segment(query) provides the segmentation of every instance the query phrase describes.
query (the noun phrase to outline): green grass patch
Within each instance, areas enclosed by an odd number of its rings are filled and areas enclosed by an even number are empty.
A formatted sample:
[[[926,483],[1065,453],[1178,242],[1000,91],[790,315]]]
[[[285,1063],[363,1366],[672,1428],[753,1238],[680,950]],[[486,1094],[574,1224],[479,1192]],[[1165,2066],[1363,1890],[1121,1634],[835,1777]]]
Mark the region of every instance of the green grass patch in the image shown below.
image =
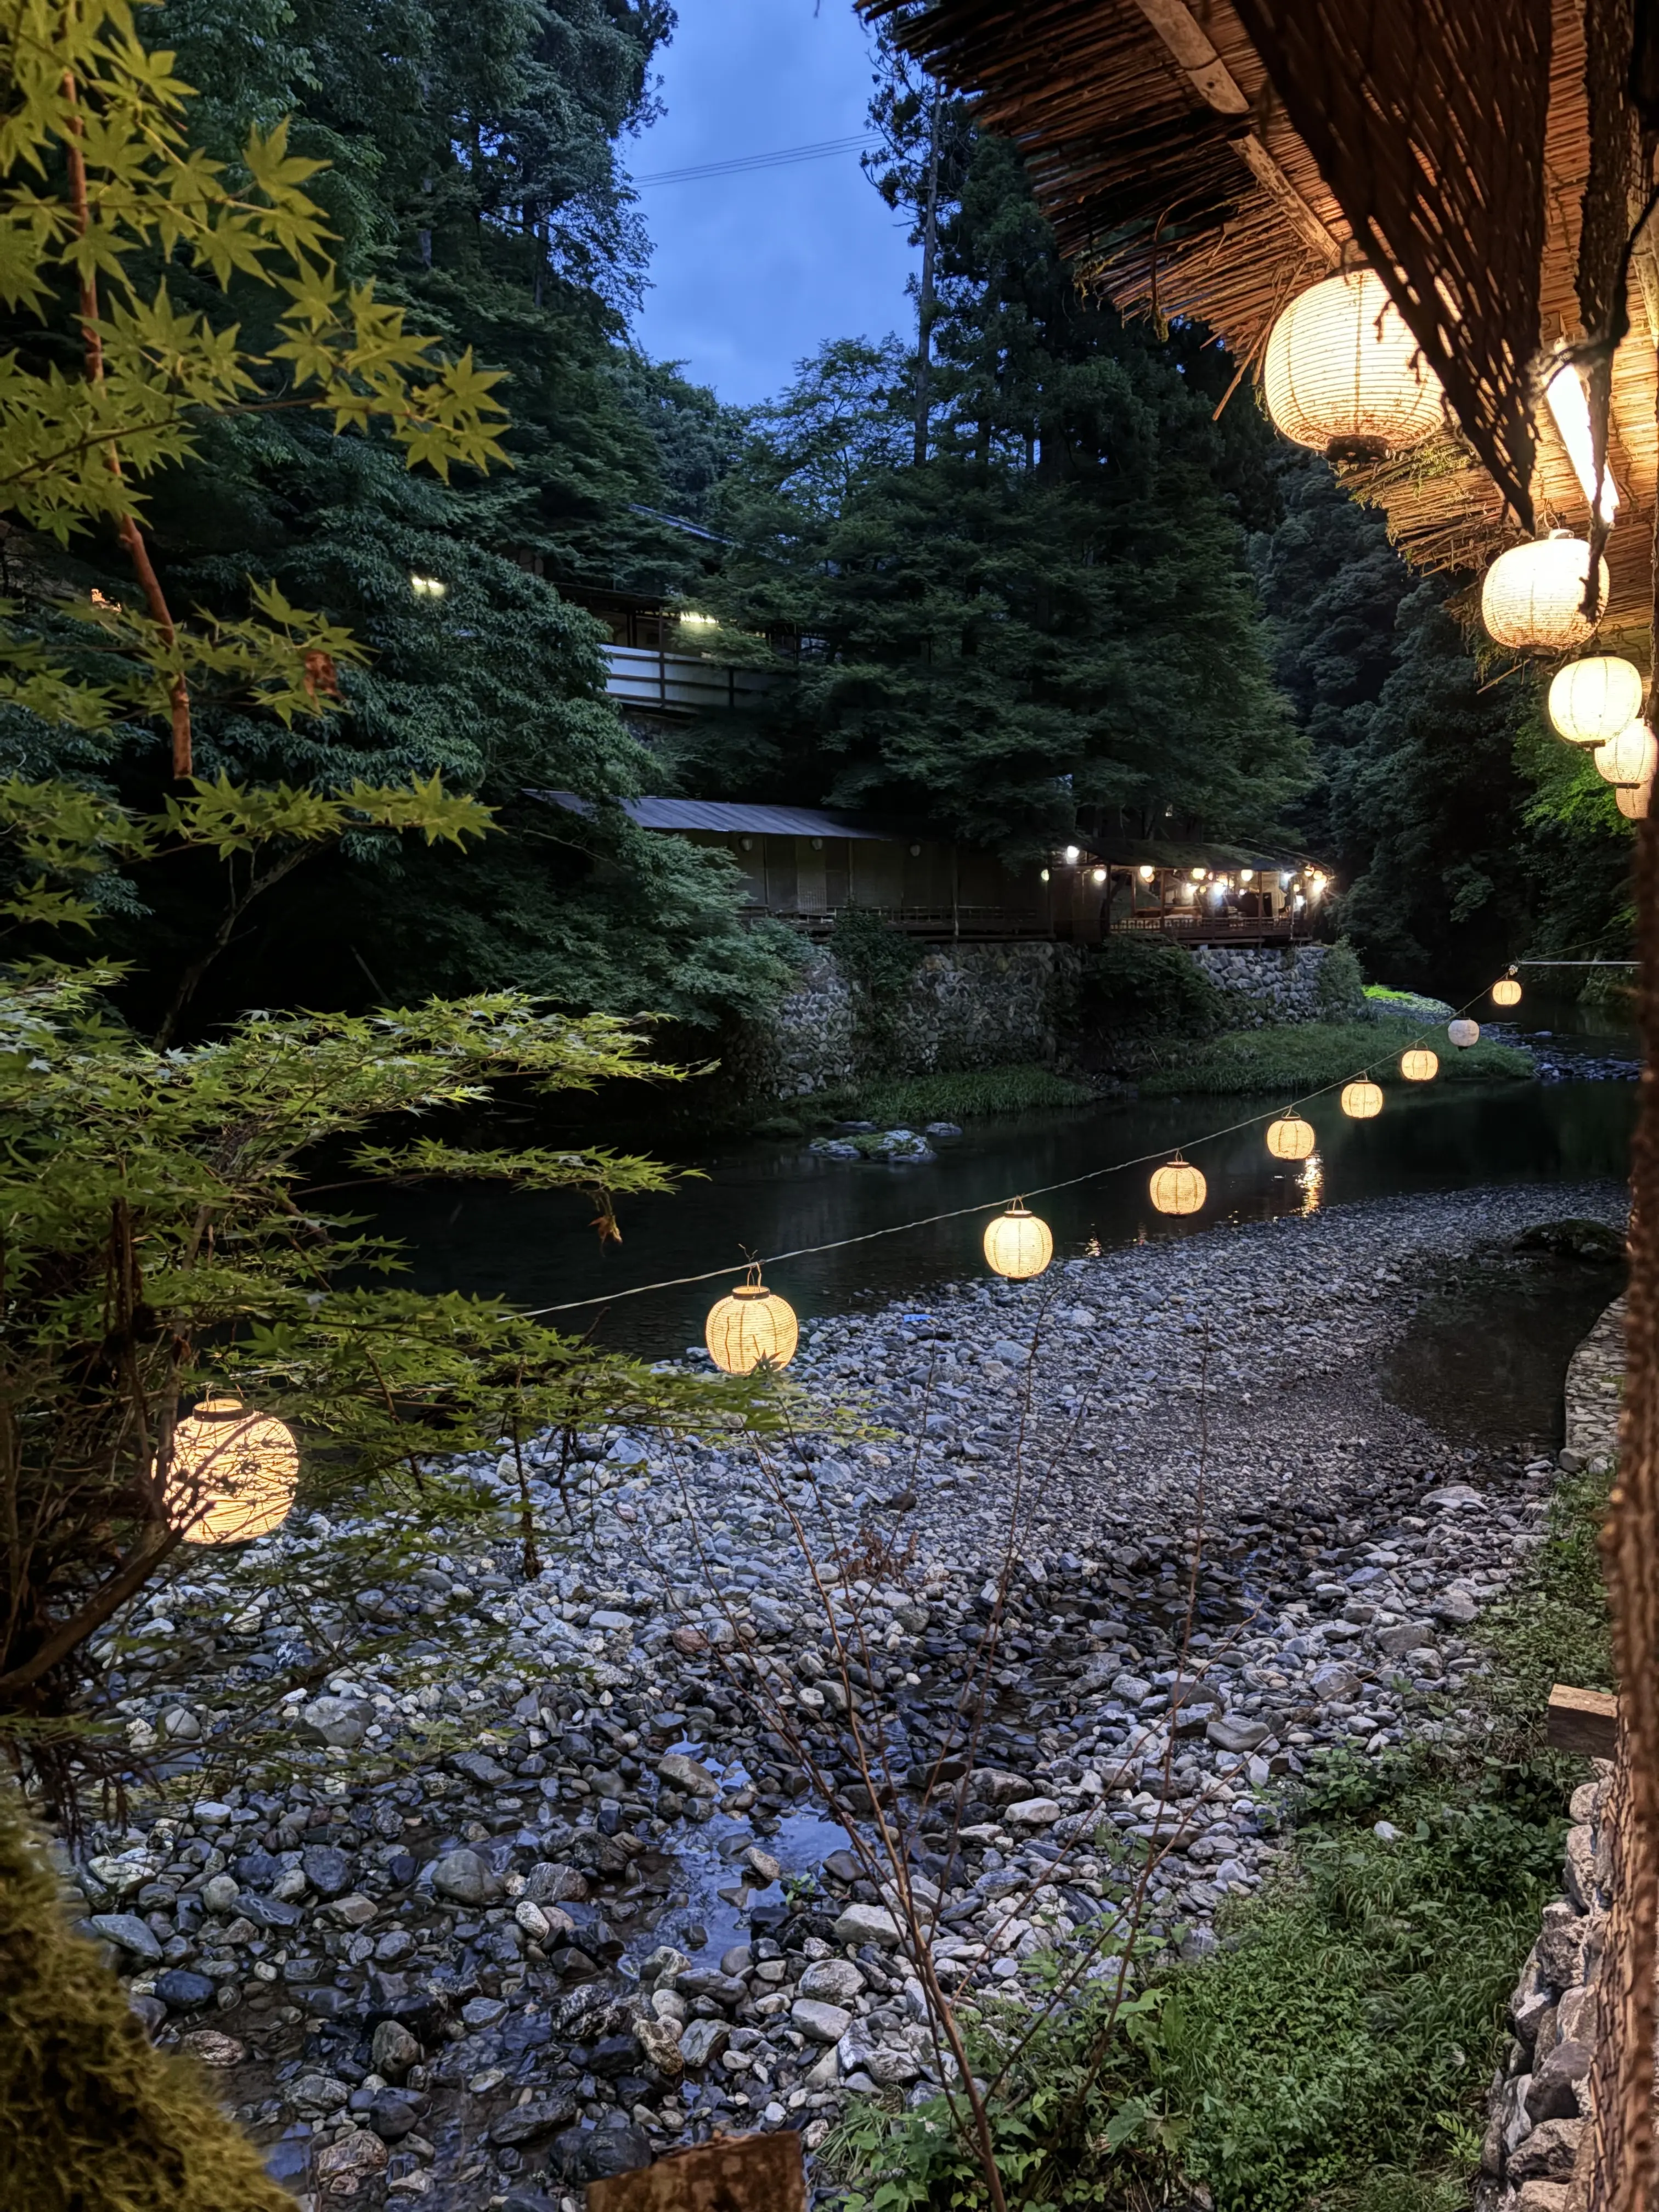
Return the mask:
[[[1534,1066],[1529,1054],[1517,1048],[1483,1042],[1462,1051],[1450,1044],[1440,1025],[1382,1020],[1347,1024],[1310,1024],[1230,1032],[1203,1044],[1177,1039],[1160,1041],[1144,1053],[1139,1082],[1143,1096],[1270,1092],[1297,1097],[1346,1079],[1363,1069],[1384,1087],[1404,1085],[1398,1070],[1398,1057],[1408,1044],[1422,1042],[1438,1054],[1440,1080],[1465,1081],[1528,1078]]]
[[[958,1121],[1043,1109],[1083,1106],[1092,1103],[1094,1095],[1085,1085],[1068,1080],[1038,1065],[1014,1065],[938,1073],[907,1079],[873,1078],[849,1091],[813,1104],[841,1119],[868,1119],[885,1128],[902,1127],[919,1128],[930,1120]]]
[[[1489,1607],[1466,1633],[1485,1650],[1492,1668],[1486,1698],[1499,1724],[1502,1741],[1511,1755],[1554,1759],[1565,1787],[1584,1777],[1583,1763],[1546,1752],[1546,1712],[1550,1689],[1555,1682],[1611,1692],[1614,1686],[1610,1618],[1597,1541],[1612,1480],[1610,1473],[1561,1477],[1553,1493],[1545,1540],[1504,1598]]]
[[[1449,1003],[1417,993],[1375,984],[1364,987],[1364,996],[1385,1013],[1391,1012],[1411,1020],[1446,1021],[1451,1018],[1455,1011]]]

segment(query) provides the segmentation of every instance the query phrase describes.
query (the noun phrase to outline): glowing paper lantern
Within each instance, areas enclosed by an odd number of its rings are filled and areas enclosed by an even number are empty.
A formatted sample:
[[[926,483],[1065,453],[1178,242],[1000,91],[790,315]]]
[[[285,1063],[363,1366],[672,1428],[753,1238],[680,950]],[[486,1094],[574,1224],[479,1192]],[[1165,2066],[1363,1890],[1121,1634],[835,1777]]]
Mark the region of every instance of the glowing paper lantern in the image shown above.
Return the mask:
[[[1431,1081],[1437,1075],[1439,1064],[1437,1055],[1431,1049],[1413,1047],[1403,1053],[1400,1063],[1401,1074],[1405,1080],[1416,1083]]]
[[[1042,1273],[1051,1262],[1054,1239],[1046,1222],[1029,1212],[1022,1201],[1016,1201],[988,1224],[983,1236],[983,1249],[988,1265],[999,1275],[1014,1280],[1028,1279]]]
[[[1517,979],[1512,976],[1501,979],[1493,985],[1491,994],[1494,1005],[1502,1007],[1510,1007],[1519,1004],[1522,995],[1522,988]]]
[[[1188,1215],[1200,1210],[1205,1203],[1207,1189],[1206,1180],[1200,1171],[1184,1161],[1177,1152],[1171,1162],[1158,1169],[1151,1178],[1150,1193],[1153,1206],[1162,1212],[1175,1215]]]
[[[1479,1024],[1472,1019],[1459,1018],[1448,1024],[1448,1035],[1451,1042],[1461,1049],[1466,1049],[1478,1043],[1480,1033]]]
[[[1382,1089],[1366,1076],[1351,1082],[1341,1091],[1340,1102],[1343,1113],[1350,1118],[1359,1119],[1375,1118],[1381,1112],[1383,1101]]]
[[[1612,784],[1633,786],[1651,780],[1659,755],[1659,745],[1645,721],[1634,720],[1613,738],[1597,748],[1593,757],[1598,775]]]
[[[714,1364],[728,1374],[748,1375],[764,1363],[775,1370],[787,1364],[798,1347],[797,1315],[786,1300],[764,1288],[756,1268],[748,1282],[735,1287],[710,1310],[705,1327],[705,1343]]]
[[[1280,313],[1270,335],[1262,368],[1263,398],[1274,424],[1291,441],[1340,460],[1377,461],[1419,445],[1441,428],[1444,419],[1442,387],[1377,276],[1367,268],[1327,278],[1302,294]]]
[[[1548,537],[1512,549],[1500,556],[1487,571],[1482,586],[1480,615],[1489,635],[1499,645],[1559,652],[1582,644],[1592,635],[1593,626],[1580,611],[1589,572],[1589,549],[1586,541],[1558,531]],[[1606,560],[1600,563],[1601,604],[1605,606],[1609,585]]]
[[[1620,786],[1615,792],[1615,800],[1621,815],[1633,821],[1646,819],[1649,810],[1652,785],[1650,780],[1636,786]]]
[[[1267,1146],[1271,1155],[1279,1160],[1298,1161],[1308,1158],[1315,1150],[1316,1133],[1311,1123],[1288,1111],[1285,1115],[1272,1123],[1267,1132]]]
[[[1618,656],[1599,655],[1577,659],[1563,667],[1552,680],[1547,706],[1553,726],[1562,737],[1575,744],[1597,746],[1613,738],[1640,714],[1644,681],[1632,663]]]
[[[168,1471],[169,1516],[187,1544],[214,1545],[248,1540],[269,1533],[282,1524],[292,1504],[297,1484],[300,1452],[291,1431],[280,1420],[246,1408],[233,1395],[207,1398],[175,1426]]]

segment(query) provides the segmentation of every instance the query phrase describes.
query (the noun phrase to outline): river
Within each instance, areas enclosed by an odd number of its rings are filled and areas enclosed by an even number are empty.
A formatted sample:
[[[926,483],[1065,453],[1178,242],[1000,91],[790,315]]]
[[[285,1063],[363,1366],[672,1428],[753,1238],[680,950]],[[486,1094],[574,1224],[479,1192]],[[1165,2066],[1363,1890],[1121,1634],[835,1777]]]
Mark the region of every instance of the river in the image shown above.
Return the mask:
[[[931,1161],[906,1166],[825,1161],[798,1138],[676,1146],[676,1161],[696,1172],[672,1196],[625,1200],[621,1246],[600,1249],[580,1197],[450,1186],[396,1194],[379,1212],[380,1225],[405,1241],[415,1285],[503,1296],[532,1310],[727,1265],[738,1280],[746,1252],[764,1255],[860,1236],[872,1241],[769,1267],[766,1278],[806,1317],[910,1297],[980,1270],[983,1216],[940,1221],[900,1234],[870,1236],[924,1216],[988,1206],[1024,1192],[1051,1225],[1060,1255],[1097,1241],[1102,1248],[1375,1197],[1520,1181],[1571,1182],[1626,1176],[1637,1087],[1628,1081],[1446,1083],[1388,1092],[1382,1115],[1368,1123],[1346,1121],[1333,1096],[1303,1109],[1318,1134],[1313,1162],[1285,1165],[1267,1155],[1260,1122],[1218,1138],[1208,1133],[1282,1105],[1280,1098],[1196,1097],[1110,1103],[970,1123]],[[611,1346],[663,1358],[698,1342],[717,1284],[696,1284],[591,1306],[558,1319]],[[1151,1208],[1147,1167],[1119,1165],[1182,1146],[1208,1178],[1208,1201],[1199,1215],[1172,1221]],[[1546,1048],[1553,1055],[1630,1053],[1628,1036],[1565,1035],[1561,1020]],[[1083,1176],[1095,1178],[1038,1198],[1036,1192]]]

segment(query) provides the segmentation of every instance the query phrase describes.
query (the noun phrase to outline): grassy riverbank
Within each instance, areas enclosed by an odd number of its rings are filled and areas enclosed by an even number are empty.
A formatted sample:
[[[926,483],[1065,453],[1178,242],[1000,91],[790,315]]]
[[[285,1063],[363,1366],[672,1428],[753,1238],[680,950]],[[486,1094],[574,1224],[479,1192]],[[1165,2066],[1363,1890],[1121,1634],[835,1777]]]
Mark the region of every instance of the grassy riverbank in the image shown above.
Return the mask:
[[[1096,1095],[1087,1085],[1064,1079],[1041,1065],[1015,1065],[963,1071],[946,1071],[911,1078],[872,1076],[858,1085],[800,1101],[798,1106],[770,1112],[755,1125],[754,1134],[791,1135],[812,1133],[842,1121],[868,1120],[884,1129],[902,1127],[920,1129],[931,1121],[960,1122],[1038,1109],[1085,1106],[1092,1103]]]
[[[1278,1092],[1297,1097],[1340,1082],[1364,1069],[1385,1087],[1401,1085],[1398,1059],[1407,1045],[1424,1044],[1439,1055],[1439,1080],[1460,1081],[1524,1079],[1532,1074],[1531,1055],[1517,1048],[1483,1042],[1462,1051],[1449,1043],[1443,1025],[1382,1020],[1347,1024],[1313,1024],[1227,1032],[1204,1042],[1177,1039],[1155,1041],[1139,1054],[1136,1077],[1142,1096]]]

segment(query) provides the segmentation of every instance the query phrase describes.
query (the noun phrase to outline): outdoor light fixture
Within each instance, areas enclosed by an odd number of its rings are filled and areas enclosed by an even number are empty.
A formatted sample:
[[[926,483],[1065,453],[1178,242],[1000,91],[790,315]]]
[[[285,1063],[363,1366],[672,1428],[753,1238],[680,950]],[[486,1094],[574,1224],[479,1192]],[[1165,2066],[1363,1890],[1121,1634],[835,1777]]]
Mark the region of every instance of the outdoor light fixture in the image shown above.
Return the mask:
[[[1510,647],[1565,651],[1588,640],[1594,628],[1581,611],[1589,572],[1589,550],[1587,541],[1560,531],[1502,553],[1486,573],[1481,592],[1481,618],[1493,642]],[[1601,603],[1604,607],[1610,585],[1605,559],[1599,563]]]
[[[1600,502],[1596,501],[1592,427],[1588,398],[1582,378],[1575,367],[1565,363],[1549,380],[1546,394],[1550,411],[1586,500],[1603,523],[1610,526],[1620,501],[1618,490],[1604,457]]]
[[[447,595],[447,586],[444,581],[430,576],[411,573],[410,579],[411,588],[416,596],[439,599]]]
[[[1062,857],[1066,865],[1075,865],[1080,857],[1080,849],[1074,845],[1068,845],[1064,850]]]
[[[1203,867],[1196,867],[1191,870],[1191,880],[1195,883],[1200,883],[1205,880],[1207,872]]]
[[[1241,869],[1240,873],[1240,881],[1243,885],[1253,882],[1255,872],[1250,869]]]
[[[1185,1162],[1177,1152],[1170,1162],[1157,1170],[1150,1180],[1150,1194],[1152,1204],[1159,1212],[1173,1215],[1189,1215],[1200,1210],[1205,1203],[1207,1186],[1201,1171]]]
[[[1138,870],[1139,880],[1144,884],[1149,884],[1153,881],[1156,872],[1152,865],[1142,864]]]
[[[170,1517],[186,1543],[205,1546],[247,1540],[267,1534],[281,1525],[292,1504],[297,1483],[300,1451],[291,1431],[281,1420],[246,1408],[234,1396],[204,1399],[174,1430],[168,1473]]]
[[[1103,884],[1107,879],[1107,870],[1103,866],[1097,866],[1091,871],[1091,879],[1097,885]]]
[[[1635,786],[1652,779],[1659,750],[1653,733],[1645,722],[1635,720],[1613,738],[1597,748],[1593,757],[1596,770],[1604,780],[1615,785]]]
[[[1491,996],[1494,1004],[1501,1007],[1511,1007],[1519,1003],[1522,995],[1522,987],[1518,980],[1512,975],[1497,981],[1492,988]]]
[[[1374,463],[1416,447],[1441,428],[1444,419],[1442,386],[1376,274],[1362,268],[1327,278],[1300,295],[1278,317],[1268,339],[1262,372],[1262,391],[1267,410],[1277,428],[1295,443],[1322,452],[1330,459]]]
[[[1045,867],[1040,871],[1039,880],[1045,884],[1050,881],[1051,872],[1048,868]]]
[[[715,1364],[726,1373],[749,1375],[763,1363],[775,1369],[786,1365],[793,1356],[798,1344],[798,1319],[788,1303],[763,1285],[757,1264],[750,1267],[749,1279],[716,1303],[707,1317],[704,1342]]]
[[[718,618],[703,613],[688,611],[679,614],[677,618],[681,626],[696,628],[719,627]]]
[[[1015,1280],[1028,1279],[1045,1271],[1053,1255],[1053,1237],[1047,1223],[1028,1212],[1023,1200],[1017,1200],[988,1224],[983,1236],[983,1249],[988,1264],[999,1276]]]
[[[1439,1065],[1438,1057],[1432,1050],[1424,1048],[1412,1048],[1403,1053],[1400,1061],[1400,1071],[1403,1079],[1409,1082],[1425,1082],[1431,1080],[1437,1075]]]
[[[1365,1076],[1346,1084],[1340,1094],[1340,1102],[1342,1112],[1350,1118],[1358,1119],[1375,1118],[1381,1112],[1383,1102],[1382,1093],[1379,1086]]]
[[[1599,655],[1577,659],[1560,669],[1551,682],[1547,701],[1548,715],[1556,731],[1571,744],[1599,745],[1615,737],[1640,714],[1644,680],[1632,662],[1618,656]]]
[[[1458,1018],[1448,1024],[1448,1035],[1451,1042],[1460,1049],[1467,1049],[1478,1043],[1480,1033],[1478,1023],[1465,1018]]]
[[[1286,1114],[1269,1125],[1266,1138],[1267,1149],[1273,1158],[1288,1161],[1300,1161],[1308,1158],[1315,1151],[1316,1133],[1311,1123],[1287,1109]]]

